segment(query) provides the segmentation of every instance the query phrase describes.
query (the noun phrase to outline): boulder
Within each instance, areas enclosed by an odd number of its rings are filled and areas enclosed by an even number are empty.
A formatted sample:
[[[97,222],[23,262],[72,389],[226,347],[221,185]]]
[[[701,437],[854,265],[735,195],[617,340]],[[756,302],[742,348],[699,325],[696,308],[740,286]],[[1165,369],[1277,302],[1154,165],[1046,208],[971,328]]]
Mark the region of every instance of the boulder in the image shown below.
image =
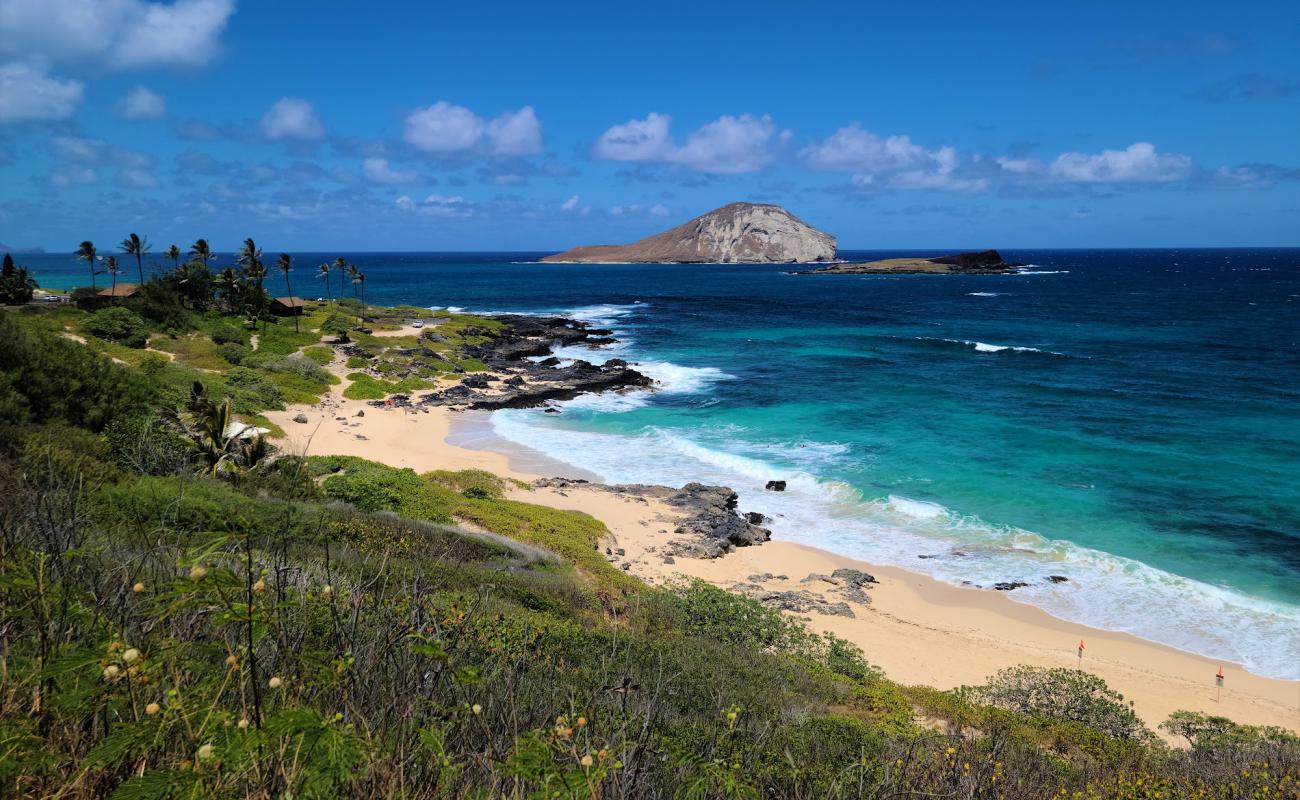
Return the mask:
[[[786,480],[768,480],[765,486],[765,489],[771,491],[782,492],[786,490],[787,484]]]

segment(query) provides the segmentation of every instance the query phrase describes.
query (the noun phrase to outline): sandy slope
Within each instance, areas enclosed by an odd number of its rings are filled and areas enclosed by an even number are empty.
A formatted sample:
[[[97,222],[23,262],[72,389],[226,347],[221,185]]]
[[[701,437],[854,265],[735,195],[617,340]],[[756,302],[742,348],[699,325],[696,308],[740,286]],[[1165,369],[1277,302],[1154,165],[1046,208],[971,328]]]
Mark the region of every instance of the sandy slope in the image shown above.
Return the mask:
[[[1152,728],[1173,710],[1188,709],[1227,716],[1242,723],[1280,725],[1300,732],[1300,682],[1265,679],[1225,663],[1226,685],[1220,701],[1215,698],[1214,675],[1220,663],[1128,636],[1061,621],[1036,608],[991,591],[954,587],[899,569],[863,564],[828,552],[779,541],[740,550],[716,561],[680,558],[666,565],[659,550],[674,537],[675,512],[661,502],[590,489],[514,491],[515,498],[588,513],[604,522],[611,531],[610,547],[626,551],[610,559],[651,583],[684,574],[729,587],[737,583],[760,583],[764,588],[813,591],[839,602],[838,588],[824,582],[801,583],[811,572],[828,574],[840,566],[866,570],[880,580],[869,592],[871,605],[851,604],[855,618],[811,614],[811,625],[853,641],[894,681],[946,688],[979,682],[999,669],[1019,664],[1079,666],[1076,647],[1081,638],[1087,645],[1081,666],[1098,674],[1135,704],[1135,709]],[[418,471],[476,468],[524,479],[558,473],[573,477],[577,472],[486,437],[499,452],[467,449],[446,443],[454,425],[482,425],[482,418],[438,408],[423,412],[373,408],[364,402],[344,400],[336,391],[323,404],[267,414],[288,433],[281,446],[298,453],[355,455]],[[307,414],[307,424],[291,421],[300,412]],[[484,441],[484,437],[457,435],[454,439]],[[767,573],[775,577],[754,580],[750,577]]]

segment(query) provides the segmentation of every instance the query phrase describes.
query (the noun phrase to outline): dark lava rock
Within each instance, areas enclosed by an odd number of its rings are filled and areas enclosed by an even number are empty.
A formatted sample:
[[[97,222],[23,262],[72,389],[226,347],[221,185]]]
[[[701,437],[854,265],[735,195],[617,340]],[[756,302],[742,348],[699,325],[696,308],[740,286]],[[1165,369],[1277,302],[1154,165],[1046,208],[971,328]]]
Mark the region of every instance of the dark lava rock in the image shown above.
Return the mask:
[[[299,413],[293,417],[293,421],[296,423],[304,424],[308,423],[308,417],[303,413]]]
[[[487,375],[482,373],[477,373],[465,376],[461,381],[461,385],[466,387],[479,389],[488,388],[489,384],[489,379]]]
[[[605,361],[602,366],[603,369],[624,368],[629,366],[629,363],[625,360],[616,358],[614,359],[610,359]]]
[[[859,570],[847,568],[841,568],[833,571],[832,577],[840,580],[852,586],[861,586],[877,582],[874,576]]]
[[[787,482],[784,480],[769,480],[765,486],[766,490],[781,492],[786,491]]]
[[[1066,582],[1070,579],[1068,577],[1060,575],[1049,575],[1047,578],[1050,582],[1055,584],[1058,583]]]
[[[364,410],[360,408],[354,416],[357,417],[364,417],[365,415]]]
[[[768,518],[764,515],[758,512],[747,512],[743,515],[750,524],[759,525],[768,521]]]
[[[996,249],[983,251],[963,253],[955,255],[928,259],[933,263],[951,265],[966,270],[979,270],[1002,269],[1024,265],[1007,263]]]
[[[690,514],[677,526],[675,533],[690,534],[705,540],[725,542],[729,546],[748,546],[768,541],[771,535],[771,531],[753,524],[736,512],[738,497],[734,491],[726,487],[690,483],[666,500],[670,505],[688,510]]]
[[[524,386],[526,382],[522,376],[516,375],[506,379],[503,383],[504,386],[513,387],[520,387]]]
[[[1007,582],[997,582],[993,584],[992,589],[999,591],[1010,591],[1030,585],[1028,583],[1020,581],[1009,581]]]
[[[557,367],[561,362],[559,358],[552,356],[536,362],[539,366],[548,367]]]

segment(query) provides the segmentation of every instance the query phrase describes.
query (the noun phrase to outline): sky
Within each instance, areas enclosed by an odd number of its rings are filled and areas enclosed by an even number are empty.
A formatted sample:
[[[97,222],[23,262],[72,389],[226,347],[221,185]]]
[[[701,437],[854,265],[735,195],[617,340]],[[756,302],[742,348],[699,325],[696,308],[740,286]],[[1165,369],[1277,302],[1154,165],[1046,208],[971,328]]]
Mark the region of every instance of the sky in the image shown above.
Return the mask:
[[[204,237],[224,252],[251,235],[266,249],[328,251],[543,250],[635,240],[732,201],[774,202],[838,238],[841,249],[1043,247],[1296,246],[1300,237],[1300,4],[1279,2],[971,3],[772,2],[356,3],[227,0],[0,0],[0,244],[71,251],[83,238],[109,245],[136,231],[160,248]]]

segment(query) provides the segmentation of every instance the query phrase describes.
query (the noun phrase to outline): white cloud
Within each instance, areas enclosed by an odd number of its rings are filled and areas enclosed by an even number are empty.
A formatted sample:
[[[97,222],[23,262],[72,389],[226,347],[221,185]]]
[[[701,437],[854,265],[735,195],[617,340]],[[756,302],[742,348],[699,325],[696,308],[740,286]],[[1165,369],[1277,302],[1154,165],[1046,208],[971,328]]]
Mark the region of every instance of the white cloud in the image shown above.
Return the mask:
[[[473,214],[473,206],[461,196],[447,196],[434,193],[429,195],[422,201],[418,203],[408,196],[404,195],[397,198],[395,203],[399,210],[405,213],[417,213],[421,215],[442,218],[464,218]]]
[[[418,182],[418,174],[412,170],[398,170],[391,167],[386,159],[380,158],[368,158],[363,161],[363,173],[366,179],[373,183],[384,185],[393,185],[410,184]]]
[[[135,88],[121,99],[118,106],[118,112],[121,117],[131,120],[151,120],[160,119],[165,116],[165,102],[162,96],[145,87],[141,86]]]
[[[401,210],[405,212],[413,211],[415,207],[415,202],[411,197],[404,195],[398,197],[395,202],[395,205]]]
[[[505,112],[488,123],[485,132],[490,152],[496,155],[519,156],[533,155],[542,152],[541,129],[533,108],[528,105],[515,112]]]
[[[514,112],[506,112],[491,120],[486,120],[467,108],[439,101],[428,107],[414,112],[406,117],[404,128],[404,140],[421,151],[433,153],[452,153],[479,151],[492,155],[511,156],[533,155],[542,152],[541,129],[532,106],[526,106]]]
[[[125,188],[155,188],[159,186],[159,182],[150,169],[143,167],[130,167],[119,170],[115,178],[115,183],[119,186]]]
[[[59,79],[48,75],[44,68],[17,63],[0,65],[0,123],[30,120],[63,119],[70,116],[83,96],[83,85],[80,81]],[[0,32],[0,40],[5,37]]]
[[[1048,174],[1059,180],[1088,183],[1121,183],[1168,182],[1185,177],[1190,173],[1192,162],[1189,156],[1181,154],[1158,153],[1153,143],[1137,142],[1122,150],[1105,150],[1098,154],[1089,154],[1069,152],[1059,155],[1048,168]]]
[[[667,216],[669,213],[669,209],[662,204],[657,203],[649,209],[649,213],[654,216]]]
[[[560,208],[564,211],[574,211],[578,206],[580,199],[578,195],[573,195],[561,204]]]
[[[285,97],[276,102],[260,120],[260,129],[267,138],[274,140],[292,139],[299,140],[310,140],[322,138],[325,134],[325,127],[318,118],[311,103],[302,99]]]
[[[70,165],[57,168],[50,177],[50,181],[54,186],[63,187],[93,184],[96,180],[96,171],[90,167]]]
[[[860,188],[872,187],[881,185],[905,189],[924,189],[963,192],[980,191],[988,187],[988,179],[962,176],[959,172],[961,163],[955,148],[945,146],[932,150],[915,143],[906,135],[882,137],[855,124],[838,129],[827,139],[803,148],[799,155],[804,164],[813,170],[852,172],[851,183]]]
[[[105,144],[102,140],[61,136],[51,139],[52,150],[55,156],[62,160],[90,164],[98,163],[102,157]]]
[[[761,170],[773,161],[772,143],[776,133],[775,125],[769,116],[755,117],[750,115],[732,116],[724,115],[689,134],[685,143],[679,147],[670,135],[671,116],[652,112],[644,119],[630,121],[607,129],[596,142],[592,152],[598,158],[617,161],[679,165],[702,172],[716,174],[739,174]]]
[[[219,39],[234,9],[233,0],[178,0],[170,4],[129,0],[5,0],[0,3],[0,53],[28,59],[41,59],[57,63],[90,62],[117,69],[162,65],[194,65],[208,62],[219,50]]]

